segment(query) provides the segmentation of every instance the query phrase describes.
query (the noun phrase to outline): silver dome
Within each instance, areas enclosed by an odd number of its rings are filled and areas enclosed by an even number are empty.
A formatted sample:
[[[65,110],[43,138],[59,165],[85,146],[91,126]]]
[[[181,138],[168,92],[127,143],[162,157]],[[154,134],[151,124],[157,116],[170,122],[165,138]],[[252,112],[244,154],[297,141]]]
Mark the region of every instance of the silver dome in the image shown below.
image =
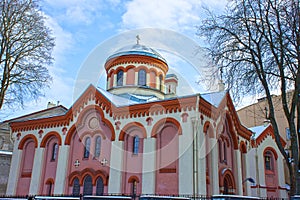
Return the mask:
[[[131,55],[140,55],[149,56],[160,60],[166,63],[167,63],[166,61],[158,52],[151,48],[144,45],[136,44],[132,45],[129,45],[122,48],[118,50],[106,59],[109,60],[120,56]]]

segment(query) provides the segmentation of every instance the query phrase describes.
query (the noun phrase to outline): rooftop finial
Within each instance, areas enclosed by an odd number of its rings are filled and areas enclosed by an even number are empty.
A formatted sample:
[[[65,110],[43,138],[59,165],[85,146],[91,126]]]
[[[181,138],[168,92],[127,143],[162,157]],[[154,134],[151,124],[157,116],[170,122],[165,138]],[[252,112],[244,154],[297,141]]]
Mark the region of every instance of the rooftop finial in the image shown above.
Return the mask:
[[[140,38],[139,35],[136,35],[137,45],[139,45]]]

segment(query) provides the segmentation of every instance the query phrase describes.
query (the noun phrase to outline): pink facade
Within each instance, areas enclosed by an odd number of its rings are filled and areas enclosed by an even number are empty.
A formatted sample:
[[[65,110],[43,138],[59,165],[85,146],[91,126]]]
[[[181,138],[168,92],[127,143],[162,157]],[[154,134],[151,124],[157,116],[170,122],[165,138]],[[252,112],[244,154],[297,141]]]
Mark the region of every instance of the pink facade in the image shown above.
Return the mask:
[[[25,141],[22,154],[22,158],[20,166],[20,172],[17,187],[16,194],[19,195],[27,195],[29,192],[30,184],[33,171],[32,172],[34,159],[35,151],[35,141],[29,138],[27,141]]]

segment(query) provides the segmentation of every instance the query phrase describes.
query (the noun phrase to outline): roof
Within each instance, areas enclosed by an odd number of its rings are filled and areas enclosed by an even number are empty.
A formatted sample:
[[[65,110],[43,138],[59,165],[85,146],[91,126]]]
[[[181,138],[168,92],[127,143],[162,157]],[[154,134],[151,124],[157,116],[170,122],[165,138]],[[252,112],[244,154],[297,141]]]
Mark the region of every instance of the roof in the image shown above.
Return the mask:
[[[31,120],[36,119],[52,117],[64,115],[68,110],[67,108],[61,105],[60,105],[45,109],[35,112],[31,113],[18,117],[3,121],[1,124],[12,122],[23,121]]]
[[[218,107],[220,103],[225,96],[227,92],[228,91],[223,90],[225,91],[215,92],[203,94],[201,94],[201,97],[211,104],[216,107]]]
[[[148,47],[144,45],[136,44],[132,45],[129,45],[122,48],[121,48],[115,52],[110,56],[107,59],[107,61],[113,58],[120,57],[118,56],[133,55],[140,55],[149,56],[160,60],[166,63],[168,62],[157,52],[157,51],[152,48]]]
[[[255,140],[270,126],[272,125],[268,124],[267,126],[263,125],[253,127],[249,128],[254,134],[253,133],[252,139],[256,139]]]

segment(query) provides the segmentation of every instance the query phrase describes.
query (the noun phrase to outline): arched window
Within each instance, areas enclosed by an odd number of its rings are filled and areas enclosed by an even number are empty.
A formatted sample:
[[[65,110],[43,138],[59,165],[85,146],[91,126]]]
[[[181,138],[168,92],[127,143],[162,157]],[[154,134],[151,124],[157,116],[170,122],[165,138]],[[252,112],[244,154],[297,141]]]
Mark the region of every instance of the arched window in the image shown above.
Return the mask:
[[[73,188],[72,195],[75,196],[79,196],[80,194],[80,188],[79,179],[77,178],[75,178],[73,182]]]
[[[89,137],[87,138],[86,138],[85,142],[84,157],[85,158],[89,158],[90,151],[90,147],[91,141]]]
[[[121,71],[118,71],[117,76],[117,86],[123,86],[123,77],[124,73],[123,70],[119,70]]]
[[[272,171],[274,169],[273,164],[273,156],[271,152],[270,151],[266,151],[264,155],[265,165],[265,170],[269,170]]]
[[[97,180],[96,185],[96,195],[103,195],[104,187],[103,180],[100,176]]]
[[[223,154],[223,162],[226,163],[227,163],[227,143],[225,140],[223,143],[224,150],[223,151],[224,156]]]
[[[133,154],[138,154],[139,150],[139,137],[138,136],[134,136],[133,141]]]
[[[87,175],[84,180],[84,182],[83,195],[92,195],[93,191],[92,178],[90,175]]]
[[[95,146],[95,156],[97,159],[100,155],[101,151],[101,137],[99,136],[96,137]]]
[[[51,160],[54,161],[56,160],[58,151],[58,144],[56,143],[54,143],[52,149],[52,153]]]
[[[138,75],[138,85],[141,86],[146,86],[146,71],[144,69],[140,69],[142,70],[139,70]]]
[[[161,92],[163,89],[163,81],[162,83],[163,79],[162,81],[163,77],[161,74],[159,77],[159,88]]]

